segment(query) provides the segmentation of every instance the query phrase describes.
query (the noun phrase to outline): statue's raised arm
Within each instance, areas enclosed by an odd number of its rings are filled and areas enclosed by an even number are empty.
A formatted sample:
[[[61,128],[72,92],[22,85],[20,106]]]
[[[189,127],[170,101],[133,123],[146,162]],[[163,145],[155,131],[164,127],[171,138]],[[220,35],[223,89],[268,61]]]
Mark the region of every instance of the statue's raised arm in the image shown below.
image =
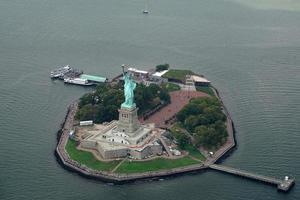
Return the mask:
[[[136,84],[134,80],[132,78],[128,72],[125,72],[123,76],[124,80],[124,90],[125,102],[120,106],[126,108],[131,109],[136,107],[136,104],[134,102],[134,89],[136,88]]]

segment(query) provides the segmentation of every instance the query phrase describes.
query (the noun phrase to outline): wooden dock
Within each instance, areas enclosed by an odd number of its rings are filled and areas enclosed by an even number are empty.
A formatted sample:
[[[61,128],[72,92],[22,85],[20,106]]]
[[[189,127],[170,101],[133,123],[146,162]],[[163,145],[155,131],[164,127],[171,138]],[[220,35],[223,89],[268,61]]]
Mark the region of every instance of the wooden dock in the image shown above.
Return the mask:
[[[281,180],[274,178],[256,174],[238,169],[233,168],[221,165],[213,164],[212,164],[208,166],[210,168],[219,171],[224,172],[235,175],[247,178],[259,181],[273,185],[277,186],[277,188],[278,190],[286,192],[290,190],[290,188],[294,185],[295,181],[294,179],[285,179]]]

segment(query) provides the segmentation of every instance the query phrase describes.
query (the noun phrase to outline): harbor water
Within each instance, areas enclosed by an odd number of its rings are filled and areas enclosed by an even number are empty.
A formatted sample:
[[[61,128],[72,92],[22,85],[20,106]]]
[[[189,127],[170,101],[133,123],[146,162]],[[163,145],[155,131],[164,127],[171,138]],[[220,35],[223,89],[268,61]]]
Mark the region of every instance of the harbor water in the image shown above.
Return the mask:
[[[142,14],[146,2],[138,0],[84,0],[0,0],[0,200],[46,199],[53,200],[70,199],[91,200],[95,199],[118,200],[151,200],[156,199],[169,200],[213,200],[220,199],[224,200],[281,199],[289,200],[300,199],[300,189],[297,182],[300,178],[300,2],[296,0],[191,0],[187,1],[175,0],[148,1],[149,15]],[[69,64],[90,74],[111,78],[121,72],[121,64],[127,64],[142,69],[146,69],[162,63],[168,63],[174,68],[190,69],[207,77],[220,92],[236,126],[237,149],[223,163],[228,166],[254,172],[260,174],[283,179],[285,175],[293,176],[296,180],[296,186],[287,194],[277,192],[275,187],[257,182],[209,170],[201,173],[189,174],[160,181],[142,182],[120,185],[112,185],[84,178],[61,167],[54,156],[56,144],[56,133],[64,117],[69,103],[92,89],[63,83],[49,78],[50,71],[60,65]]]

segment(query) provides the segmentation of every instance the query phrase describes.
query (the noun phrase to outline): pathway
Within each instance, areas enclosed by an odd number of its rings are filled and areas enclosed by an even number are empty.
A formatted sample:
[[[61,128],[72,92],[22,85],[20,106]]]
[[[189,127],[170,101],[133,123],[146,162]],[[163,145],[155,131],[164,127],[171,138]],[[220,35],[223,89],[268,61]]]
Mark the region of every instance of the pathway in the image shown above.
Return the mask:
[[[178,91],[170,92],[171,102],[171,103],[161,109],[157,112],[152,115],[147,119],[142,122],[147,123],[155,123],[157,127],[162,128],[167,128],[172,124],[167,122],[171,120],[171,119],[175,117],[176,113],[178,113],[185,105],[189,103],[190,99],[197,97],[207,97],[209,96],[205,93],[197,91],[183,91],[182,90]]]
[[[169,157],[173,157],[173,155],[171,151],[170,150],[170,149],[163,139],[161,137],[157,138],[160,140],[166,151],[169,156]]]
[[[113,174],[120,166],[121,165],[128,159],[126,158],[124,159],[112,170],[111,171]]]

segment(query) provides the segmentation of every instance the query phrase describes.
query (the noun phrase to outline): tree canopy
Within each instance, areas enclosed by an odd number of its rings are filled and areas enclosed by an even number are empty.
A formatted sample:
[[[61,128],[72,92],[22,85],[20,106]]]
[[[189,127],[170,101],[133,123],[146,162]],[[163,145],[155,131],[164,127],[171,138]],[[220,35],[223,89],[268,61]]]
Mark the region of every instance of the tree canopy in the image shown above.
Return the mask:
[[[95,91],[91,93],[88,93],[82,96],[79,101],[79,108],[76,114],[76,119],[81,120],[92,120],[97,123],[108,122],[113,120],[118,119],[118,110],[120,106],[124,101],[123,86],[122,84],[113,85],[107,84],[101,84],[97,86]],[[170,103],[170,97],[168,93],[165,89],[158,86],[159,85],[151,84],[148,87],[142,84],[138,84],[135,90],[135,102],[139,110],[139,114],[142,114],[147,111],[152,109],[161,104]]]
[[[157,72],[167,70],[169,69],[169,64],[161,64],[156,66],[156,71],[159,71]]]
[[[192,99],[189,104],[188,104],[177,114],[177,118],[181,123],[193,136],[195,140],[195,146],[202,146],[208,149],[215,149],[222,145],[226,140],[227,136],[226,125],[225,126],[226,121],[226,117],[222,110],[222,105],[217,98],[209,97],[204,98],[200,98]]]

